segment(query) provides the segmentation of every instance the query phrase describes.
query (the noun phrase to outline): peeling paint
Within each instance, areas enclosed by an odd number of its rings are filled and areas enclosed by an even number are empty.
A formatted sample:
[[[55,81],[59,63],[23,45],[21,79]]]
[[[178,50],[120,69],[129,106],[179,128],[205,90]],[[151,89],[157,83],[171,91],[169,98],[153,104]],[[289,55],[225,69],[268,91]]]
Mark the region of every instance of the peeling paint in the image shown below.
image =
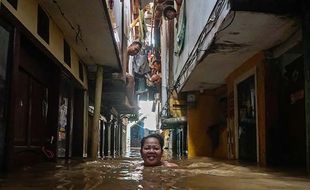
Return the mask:
[[[230,32],[227,34],[234,35],[239,35],[241,33],[239,32]]]
[[[224,41],[224,43],[213,43],[210,47],[208,52],[211,53],[231,53],[236,52],[243,48],[251,46],[247,44],[237,43],[230,41]]]

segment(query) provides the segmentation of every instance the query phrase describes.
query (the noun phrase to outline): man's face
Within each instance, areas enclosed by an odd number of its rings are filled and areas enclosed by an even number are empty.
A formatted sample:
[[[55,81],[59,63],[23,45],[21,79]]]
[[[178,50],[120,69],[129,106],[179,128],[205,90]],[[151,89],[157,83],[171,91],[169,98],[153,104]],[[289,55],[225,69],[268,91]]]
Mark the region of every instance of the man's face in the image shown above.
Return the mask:
[[[172,11],[173,10],[169,10],[166,12],[166,16],[168,20],[171,20],[175,18],[176,16],[176,12]]]
[[[138,55],[138,51],[139,52],[141,48],[140,48],[139,44],[138,44],[134,43],[136,44],[131,44],[127,49],[128,54],[132,56],[136,55],[137,53]]]
[[[141,148],[140,152],[142,157],[144,161],[144,165],[147,166],[157,166],[161,165],[162,150],[159,142],[157,138],[151,137],[145,140],[144,144]]]
[[[155,70],[158,71],[162,70],[161,69],[161,67],[160,63],[156,62],[154,62],[154,66],[153,64]]]

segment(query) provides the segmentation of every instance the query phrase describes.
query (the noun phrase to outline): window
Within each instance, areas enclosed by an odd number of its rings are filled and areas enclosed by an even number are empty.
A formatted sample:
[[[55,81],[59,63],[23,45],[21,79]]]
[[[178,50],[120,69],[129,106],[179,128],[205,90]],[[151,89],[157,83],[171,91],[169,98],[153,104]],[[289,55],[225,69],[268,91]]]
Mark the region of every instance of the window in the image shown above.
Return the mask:
[[[71,67],[71,56],[70,47],[68,43],[67,44],[66,40],[64,40],[64,61],[67,65]]]
[[[49,43],[49,19],[47,15],[44,11],[39,5],[38,7],[38,11],[37,28],[37,32],[42,39],[46,42]]]
[[[6,1],[14,7],[14,9],[17,9],[17,6],[18,0],[8,0]]]
[[[79,63],[79,77],[82,82],[84,80],[83,69],[83,64],[80,60]]]

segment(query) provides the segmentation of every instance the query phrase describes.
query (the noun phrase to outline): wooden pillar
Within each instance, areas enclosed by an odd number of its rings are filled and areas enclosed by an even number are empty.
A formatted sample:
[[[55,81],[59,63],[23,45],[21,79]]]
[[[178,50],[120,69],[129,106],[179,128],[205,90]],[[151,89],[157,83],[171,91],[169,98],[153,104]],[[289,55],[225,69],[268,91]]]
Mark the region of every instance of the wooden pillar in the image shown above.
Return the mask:
[[[304,7],[303,16],[303,27],[302,25],[303,35],[304,63],[305,83],[305,105],[306,125],[306,156],[307,172],[310,173],[310,11],[310,2],[308,1],[304,1],[303,9]]]
[[[102,92],[103,76],[103,69],[102,65],[97,67],[96,80],[95,98],[94,113],[92,127],[92,139],[91,152],[91,156],[94,160],[95,159],[97,158],[98,148],[98,134],[99,136],[98,130],[100,113],[101,101]]]

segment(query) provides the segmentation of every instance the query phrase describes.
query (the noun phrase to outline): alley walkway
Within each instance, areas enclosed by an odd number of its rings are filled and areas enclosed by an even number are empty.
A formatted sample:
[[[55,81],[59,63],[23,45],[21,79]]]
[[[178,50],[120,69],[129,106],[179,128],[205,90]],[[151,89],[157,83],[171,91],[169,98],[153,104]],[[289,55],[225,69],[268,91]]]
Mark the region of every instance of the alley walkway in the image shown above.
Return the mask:
[[[70,164],[42,164],[35,167],[28,167],[17,173],[12,174],[0,179],[0,190],[15,189],[22,190],[31,189],[220,189],[241,189],[262,190],[266,189],[271,190],[281,189],[310,190],[310,178],[302,175],[264,169],[253,166],[244,165],[205,158],[202,158],[174,161],[181,166],[176,169],[165,168],[161,167],[149,168],[143,168],[138,164],[142,162],[136,153],[134,156],[120,159],[112,159],[82,162],[74,161]]]

